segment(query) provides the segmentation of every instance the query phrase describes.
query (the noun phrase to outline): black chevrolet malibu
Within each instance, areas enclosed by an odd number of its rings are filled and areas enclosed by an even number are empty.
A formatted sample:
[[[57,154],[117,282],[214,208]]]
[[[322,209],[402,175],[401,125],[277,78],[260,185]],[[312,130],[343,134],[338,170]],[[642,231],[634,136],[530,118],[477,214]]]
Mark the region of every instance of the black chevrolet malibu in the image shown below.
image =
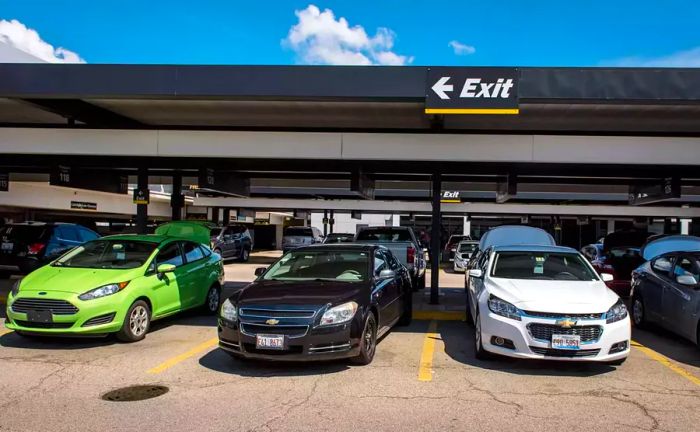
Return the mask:
[[[395,324],[407,325],[411,322],[412,306],[410,274],[386,247],[371,245],[338,244],[301,247],[288,252],[268,268],[257,269],[255,281],[223,302],[219,316],[218,329],[220,347],[235,357],[297,361],[348,358],[359,364],[369,364],[374,357],[377,340]]]

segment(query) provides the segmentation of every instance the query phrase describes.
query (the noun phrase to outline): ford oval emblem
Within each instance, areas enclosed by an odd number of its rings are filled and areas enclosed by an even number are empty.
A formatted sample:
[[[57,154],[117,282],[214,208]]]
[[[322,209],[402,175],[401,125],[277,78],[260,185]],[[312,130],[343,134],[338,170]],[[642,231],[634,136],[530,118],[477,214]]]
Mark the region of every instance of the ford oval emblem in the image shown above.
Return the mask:
[[[44,292],[40,292],[37,294],[41,295],[45,295],[48,293]]]

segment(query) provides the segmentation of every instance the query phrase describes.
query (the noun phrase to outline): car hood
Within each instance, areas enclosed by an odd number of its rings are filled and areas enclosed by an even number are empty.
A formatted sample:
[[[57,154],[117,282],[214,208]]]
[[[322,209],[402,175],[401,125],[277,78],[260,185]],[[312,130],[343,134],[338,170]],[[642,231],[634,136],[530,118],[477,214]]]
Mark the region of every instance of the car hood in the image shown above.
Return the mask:
[[[239,306],[252,305],[292,305],[319,306],[330,304],[339,304],[349,301],[357,301],[363,289],[367,289],[367,285],[360,283],[352,283],[325,281],[256,281],[244,288],[234,298]]]
[[[143,268],[129,269],[95,269],[77,268],[55,267],[47,265],[29,274],[22,280],[20,288],[22,292],[53,291],[80,294],[92,289],[109,284],[130,281],[138,277],[143,276],[144,272]]]
[[[549,280],[491,279],[489,285],[491,294],[511,303],[522,310],[529,311],[560,313],[604,313],[618,300],[618,296],[601,281],[571,281]]]
[[[672,252],[695,252],[700,251],[700,237],[685,235],[674,235],[660,238],[647,243],[642,247],[640,252],[645,260],[650,260],[661,255]]]

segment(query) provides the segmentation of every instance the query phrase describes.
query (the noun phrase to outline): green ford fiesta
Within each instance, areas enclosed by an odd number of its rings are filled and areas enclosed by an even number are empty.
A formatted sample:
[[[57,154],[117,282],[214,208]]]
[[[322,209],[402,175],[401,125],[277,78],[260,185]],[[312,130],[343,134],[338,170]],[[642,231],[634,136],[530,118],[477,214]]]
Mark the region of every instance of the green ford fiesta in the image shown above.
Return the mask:
[[[154,235],[120,235],[104,237],[79,246],[47,265],[31,273],[16,283],[8,296],[6,327],[22,335],[102,335],[115,332],[120,340],[131,342],[143,339],[148,331],[151,321],[191,308],[200,307],[213,315],[218,310],[224,275],[222,260],[206,246],[210,242],[209,230],[200,224],[188,222],[173,222],[159,227]]]

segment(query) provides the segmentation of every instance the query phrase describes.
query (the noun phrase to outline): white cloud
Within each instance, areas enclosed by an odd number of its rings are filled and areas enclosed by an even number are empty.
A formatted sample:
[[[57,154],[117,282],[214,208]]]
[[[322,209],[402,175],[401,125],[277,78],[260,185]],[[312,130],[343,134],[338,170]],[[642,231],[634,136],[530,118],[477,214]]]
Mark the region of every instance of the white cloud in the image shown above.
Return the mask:
[[[626,57],[601,63],[606,66],[627,67],[700,67],[700,47],[696,47],[688,50],[680,51],[665,56],[655,57]]]
[[[456,55],[467,55],[474,54],[476,51],[475,47],[470,45],[464,44],[456,40],[453,40],[448,43],[449,48],[450,46]]]
[[[392,51],[396,34],[388,28],[378,28],[374,36],[369,36],[362,26],[356,25],[351,27],[346,19],[342,17],[336,18],[332,10],[328,9],[321,11],[317,6],[310,4],[306,9],[294,11],[299,21],[290,28],[287,38],[282,42],[296,52],[298,62],[309,64],[354,65],[404,65],[413,62],[413,57],[398,54]]]
[[[86,63],[77,53],[61,47],[53,48],[53,46],[42,39],[36,30],[27,27],[22,23],[14,19],[10,21],[4,20],[0,20],[0,42],[5,43],[25,52],[42,60],[53,63]]]

